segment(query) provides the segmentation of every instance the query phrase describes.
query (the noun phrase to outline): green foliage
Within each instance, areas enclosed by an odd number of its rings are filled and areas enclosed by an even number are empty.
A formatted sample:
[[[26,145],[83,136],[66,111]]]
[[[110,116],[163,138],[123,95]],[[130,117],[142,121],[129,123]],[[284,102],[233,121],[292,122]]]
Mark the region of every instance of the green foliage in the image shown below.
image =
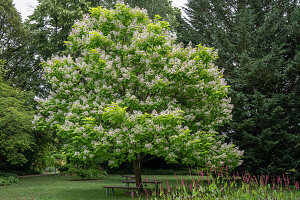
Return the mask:
[[[14,183],[18,183],[19,181],[19,179],[17,175],[12,173],[6,173],[0,172],[0,186],[5,186],[10,185]]]
[[[68,170],[72,167],[73,167],[73,165],[68,163],[66,164],[65,164],[59,167],[58,169],[61,175],[62,174],[64,174],[62,175],[67,174]]]
[[[31,122],[33,119],[33,114],[32,109],[28,106],[23,98],[23,93],[7,85],[3,82],[0,82],[0,108],[1,106],[0,115],[0,141],[1,163],[1,167],[6,164],[13,165],[24,165],[27,161],[25,154],[26,151],[33,151],[34,139],[31,134]]]
[[[7,83],[15,87],[21,88],[22,90],[31,91],[38,93],[41,91],[40,84],[41,86],[40,71],[34,67],[30,61],[34,58],[34,53],[30,52],[28,48],[28,32],[24,27],[22,23],[21,18],[14,5],[12,0],[2,0],[0,3],[0,36],[1,34],[0,43],[0,59],[4,60],[6,64],[5,64],[4,68],[6,72],[3,78]]]
[[[90,0],[86,0],[78,2],[71,0],[58,1],[56,0],[38,0],[39,3],[34,12],[24,24],[28,34],[26,38],[26,52],[23,53],[27,56],[26,61],[27,70],[32,77],[30,78],[34,84],[26,84],[21,88],[28,87],[34,91],[36,95],[44,97],[48,95],[48,91],[51,86],[46,83],[42,78],[42,68],[40,64],[42,60],[46,60],[51,57],[51,55],[57,54],[61,52],[65,49],[64,44],[75,20],[81,19],[84,14],[88,12],[89,7],[98,5],[98,1]],[[31,69],[27,69],[29,65]],[[24,74],[28,74],[25,70]]]
[[[67,172],[67,174],[74,176],[74,175],[80,177],[82,179],[95,179],[100,178],[106,175],[107,174],[103,171],[98,170],[100,169],[87,168],[89,169],[85,168],[75,167],[70,167]]]
[[[160,188],[160,197],[153,197],[149,199],[160,199],[171,200],[189,199],[202,200],[206,199],[231,200],[249,199],[253,200],[268,199],[266,200],[281,199],[288,200],[293,199],[297,199],[300,197],[299,186],[299,182],[294,182],[295,187],[289,185],[289,183],[285,178],[285,185],[280,183],[276,184],[274,179],[272,183],[273,184],[269,183],[268,176],[262,176],[258,177],[252,176],[246,173],[242,177],[233,177],[225,176],[221,170],[216,178],[206,177],[202,175],[194,176],[191,177],[192,181],[187,181],[176,177],[177,183],[175,184],[167,184],[167,188]]]
[[[50,166],[46,167],[43,171],[44,172],[56,172],[56,168],[52,166]]]
[[[30,30],[31,34],[31,46],[36,54],[41,58],[45,60],[49,58],[53,55],[64,50],[64,41],[66,40],[69,33],[75,20],[81,19],[83,15],[87,13],[89,8],[93,5],[93,6],[97,6],[92,1],[86,0],[78,2],[71,0],[60,1],[48,0],[39,0],[39,4],[35,9],[33,14],[29,16],[29,20],[26,22],[27,26]]]
[[[172,2],[168,0],[146,0],[142,1],[138,0],[124,0],[124,3],[128,3],[130,7],[134,8],[137,7],[142,8],[147,10],[148,15],[150,19],[155,19],[156,16],[160,16],[163,20],[167,21],[170,23],[171,29],[174,29],[177,25],[178,24],[177,20],[176,15],[180,15],[180,10],[177,8],[172,7]]]
[[[32,94],[28,92],[24,92],[7,85],[4,81],[0,80],[0,154],[1,154],[0,161],[0,169],[9,170],[20,170],[41,169],[43,164],[43,159],[48,146],[47,135],[41,135],[40,132],[32,130],[32,122],[34,114],[34,110],[32,106]]]
[[[229,0],[223,1],[211,0],[207,1],[189,0],[186,9],[189,23],[182,24],[182,41],[192,40],[194,44],[203,43],[214,46],[218,49],[220,59],[216,62],[220,67],[225,69],[225,77],[231,86],[231,95],[234,106],[233,113],[233,120],[225,130],[233,141],[245,151],[244,169],[257,174],[280,174],[287,171],[300,168],[299,156],[300,152],[299,144],[300,138],[299,129],[300,121],[299,80],[300,73],[299,68],[300,42],[299,37],[300,15],[299,2],[287,0],[279,1],[237,1]]]
[[[12,0],[2,0],[0,3],[0,36],[1,34],[0,43],[0,59],[6,60],[5,61],[9,64],[14,61],[14,60],[17,54],[15,53],[22,45],[22,37],[24,34],[24,30],[21,23],[21,19],[19,14],[13,4]]]
[[[6,72],[4,67],[5,65],[5,61],[1,59],[0,60],[0,82],[4,81],[3,80],[3,76],[4,76]]]

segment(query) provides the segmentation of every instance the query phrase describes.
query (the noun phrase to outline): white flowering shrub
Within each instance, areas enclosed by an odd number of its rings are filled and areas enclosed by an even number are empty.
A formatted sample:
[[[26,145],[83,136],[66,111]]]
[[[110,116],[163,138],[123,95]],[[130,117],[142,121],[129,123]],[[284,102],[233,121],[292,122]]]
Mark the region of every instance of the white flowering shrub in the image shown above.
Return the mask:
[[[57,130],[67,141],[66,150],[68,156],[76,160],[88,163],[101,160],[107,160],[111,166],[117,166],[126,160],[131,161],[140,160],[145,154],[160,156],[171,162],[181,161],[187,164],[204,166],[208,165],[226,165],[232,168],[238,166],[242,153],[234,145],[220,143],[215,129],[231,118],[232,106],[228,97],[228,87],[222,77],[222,72],[213,64],[218,55],[213,49],[201,46],[194,48],[190,46],[186,48],[179,44],[175,44],[174,37],[169,30],[169,24],[158,17],[152,21],[148,17],[146,12],[137,8],[133,9],[119,2],[114,11],[99,7],[90,9],[90,15],[84,17],[82,21],[76,22],[66,44],[70,55],[66,56],[56,56],[44,63],[45,78],[52,84],[52,94],[46,99],[40,101],[40,114],[36,116],[34,124],[37,128]]]

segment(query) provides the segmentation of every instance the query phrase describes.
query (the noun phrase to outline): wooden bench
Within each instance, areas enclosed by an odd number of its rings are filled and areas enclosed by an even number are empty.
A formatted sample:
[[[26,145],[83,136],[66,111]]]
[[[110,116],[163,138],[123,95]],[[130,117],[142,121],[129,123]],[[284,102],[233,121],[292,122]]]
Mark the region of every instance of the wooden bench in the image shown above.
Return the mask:
[[[124,178],[126,179],[124,180],[129,180],[127,179],[134,180],[135,178],[135,176],[133,175],[121,175],[122,179],[123,182]]]
[[[147,184],[155,184],[156,195],[159,195],[159,186],[157,185],[162,184],[162,181],[151,180],[147,179],[148,180],[142,180],[142,184],[145,186],[147,186]],[[129,184],[132,183],[136,183],[136,181],[134,180],[125,180],[121,182],[125,183],[126,187],[129,187]]]
[[[114,190],[115,188],[120,189],[124,189],[131,190],[131,194],[132,198],[134,196],[134,192],[136,192],[138,197],[139,193],[138,195],[138,189],[140,188],[135,187],[131,187],[115,186],[104,186],[102,187],[106,188],[106,196],[108,196],[108,190],[111,189],[112,191],[112,196],[114,196]]]

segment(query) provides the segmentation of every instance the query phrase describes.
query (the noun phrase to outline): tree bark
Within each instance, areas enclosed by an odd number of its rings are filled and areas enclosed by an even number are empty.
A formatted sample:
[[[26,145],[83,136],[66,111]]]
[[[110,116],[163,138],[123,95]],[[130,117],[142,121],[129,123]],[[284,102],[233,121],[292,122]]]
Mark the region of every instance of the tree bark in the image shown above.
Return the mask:
[[[133,166],[135,175],[136,187],[140,188],[139,189],[139,191],[140,195],[143,191],[143,188],[141,174],[141,170],[140,163],[141,159],[139,154],[135,154],[137,155],[134,157],[136,157],[134,161],[133,159]]]

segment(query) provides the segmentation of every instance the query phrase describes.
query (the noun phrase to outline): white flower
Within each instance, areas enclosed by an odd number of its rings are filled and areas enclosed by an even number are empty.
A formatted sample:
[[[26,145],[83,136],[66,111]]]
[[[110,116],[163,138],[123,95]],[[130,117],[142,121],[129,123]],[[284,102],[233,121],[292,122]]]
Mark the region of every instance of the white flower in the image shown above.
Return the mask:
[[[88,136],[88,134],[84,133],[83,132],[83,137],[87,138]]]
[[[150,149],[152,149],[152,144],[148,143],[146,145],[145,143],[145,148]]]
[[[98,146],[100,143],[97,141],[92,141],[91,143],[96,146]]]
[[[123,143],[119,140],[116,141],[116,143],[119,145]]]
[[[98,125],[100,126],[95,126],[94,128],[94,132],[95,131],[103,132],[104,131],[104,127],[103,129],[102,125]]]
[[[108,132],[109,137],[110,136],[113,136],[115,133],[116,132],[112,129],[111,128]]]
[[[239,167],[243,162],[243,160],[239,160],[238,165]]]
[[[167,155],[171,158],[175,157],[175,154],[172,152],[171,152]]]
[[[114,163],[114,161],[110,160],[108,161],[109,165],[113,165]]]

